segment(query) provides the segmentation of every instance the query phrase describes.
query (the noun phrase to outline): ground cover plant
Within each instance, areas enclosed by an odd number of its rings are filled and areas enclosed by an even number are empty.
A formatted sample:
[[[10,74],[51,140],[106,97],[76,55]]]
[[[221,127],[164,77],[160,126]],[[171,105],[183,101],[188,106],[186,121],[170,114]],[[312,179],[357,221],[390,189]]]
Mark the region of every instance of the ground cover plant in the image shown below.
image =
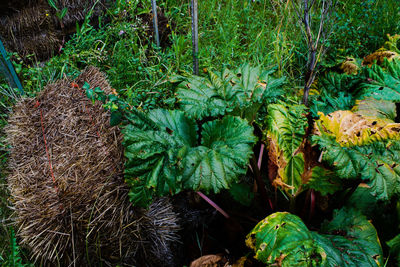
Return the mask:
[[[326,266],[396,266],[400,258],[399,200],[400,188],[400,126],[398,116],[400,97],[399,19],[400,6],[395,0],[382,1],[342,1],[333,2],[329,19],[331,34],[320,43],[324,51],[312,62],[312,44],[300,33],[305,25],[296,12],[304,12],[303,1],[199,1],[200,76],[191,75],[190,1],[166,0],[157,2],[165,18],[166,45],[155,47],[147,19],[151,8],[150,1],[116,1],[99,21],[91,24],[90,13],[58,55],[46,62],[28,63],[14,53],[12,58],[28,95],[33,96],[48,83],[67,76],[75,79],[84,67],[94,65],[107,74],[113,92],[86,82],[83,87],[89,100],[110,110],[110,125],[118,125],[124,134],[124,179],[130,191],[129,198],[134,206],[145,209],[159,197],[169,197],[180,218],[182,244],[176,266],[203,266],[207,263],[217,266]],[[13,200],[7,191],[7,170],[8,144],[1,139],[2,190],[1,195],[0,263],[4,266],[19,266],[29,263],[30,250],[17,244],[21,240],[9,220]],[[4,82],[1,86],[1,128],[5,126],[12,106],[20,96]],[[308,1],[312,35],[317,35],[323,5],[330,1]]]

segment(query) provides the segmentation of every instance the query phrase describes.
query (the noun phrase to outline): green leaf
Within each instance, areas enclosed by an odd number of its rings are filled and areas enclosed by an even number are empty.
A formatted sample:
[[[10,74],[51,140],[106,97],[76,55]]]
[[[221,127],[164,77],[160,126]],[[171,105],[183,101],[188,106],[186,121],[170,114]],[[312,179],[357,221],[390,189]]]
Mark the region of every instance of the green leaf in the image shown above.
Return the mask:
[[[141,115],[152,122],[150,124],[146,121],[128,126],[123,130],[124,136],[125,155],[127,159],[125,166],[125,176],[127,180],[136,181],[147,189],[159,195],[172,194],[178,193],[181,189],[182,185],[182,177],[181,173],[182,165],[181,161],[188,147],[192,146],[197,138],[195,121],[185,117],[183,112],[178,111],[154,110],[147,116]],[[143,197],[139,194],[131,193],[131,198],[135,204],[142,204]],[[136,122],[140,121],[141,117],[136,115]],[[148,196],[143,198],[147,200]]]
[[[135,111],[127,118],[133,123],[124,129],[124,137],[125,155],[127,159],[125,166],[125,178],[134,188],[136,183],[140,189],[132,188],[131,197],[132,201],[138,205],[142,204],[153,194],[160,195],[175,194],[184,189],[202,190],[216,192],[229,188],[232,183],[237,182],[240,175],[245,173],[255,140],[252,127],[244,120],[237,117],[228,116],[220,120],[205,123],[201,132],[202,138],[201,144],[198,143],[197,126],[194,120],[186,117],[184,111],[152,110],[148,115]]]
[[[83,86],[82,85],[82,89],[86,90],[90,89],[90,84],[86,82],[85,82]]]
[[[254,198],[254,194],[252,190],[251,186],[243,182],[241,183],[235,183],[230,187],[229,192],[233,199],[245,206],[250,206]]]
[[[314,244],[313,236],[299,217],[286,212],[277,212],[269,216],[257,224],[251,232],[247,236],[246,241],[246,245],[252,249],[256,253],[255,258],[260,261],[267,264],[276,264],[279,266],[314,266],[318,263],[323,263],[324,259]]]
[[[185,187],[195,190],[201,190],[217,192],[223,188],[229,188],[231,183],[237,182],[239,175],[246,173],[248,160],[252,153],[252,145],[256,140],[252,133],[253,129],[246,121],[237,117],[227,116],[220,120],[212,121],[208,122],[203,125],[201,146],[191,148],[184,162],[185,169],[183,174]]]
[[[395,258],[396,257],[398,265],[400,265],[400,234],[398,235],[389,241],[387,243],[388,247],[389,245],[391,256],[392,254]]]
[[[339,179],[336,174],[332,171],[331,171],[319,166],[315,166],[314,168],[310,170],[311,174],[308,174],[310,177],[308,181],[305,185],[305,188],[310,188],[315,190],[321,193],[323,196],[328,194],[332,194],[341,189],[341,185]]]
[[[373,117],[382,119],[386,119],[392,121],[393,123],[397,115],[396,112],[396,104],[391,101],[385,100],[377,100],[373,98],[366,98],[368,99],[358,100],[356,101],[355,105],[352,109],[352,111],[363,116],[368,117]]]
[[[340,210],[335,210],[332,221],[324,223],[321,228],[321,232],[324,235],[316,234],[313,235],[317,244],[326,252],[327,258],[326,266],[383,266],[383,253],[376,230],[372,224],[357,210],[349,208],[343,208]]]
[[[110,126],[115,126],[119,124],[122,120],[122,113],[118,111],[113,111],[112,113],[111,111],[110,122]]]
[[[57,13],[58,18],[62,20],[64,18],[68,11],[68,8],[66,7],[64,7],[60,13]]]
[[[227,69],[220,73],[208,72],[208,77],[206,78],[195,76],[191,76],[185,79],[179,86],[177,92],[177,96],[182,108],[192,117],[197,119],[201,119],[205,117],[229,114],[236,115],[245,118],[249,121],[253,121],[260,106],[264,102],[268,103],[278,98],[283,92],[281,88],[285,81],[284,77],[277,79],[272,77],[273,70],[264,71],[257,67],[252,67],[248,64],[244,64],[235,71]]]
[[[383,258],[382,251],[376,230],[370,222],[359,212],[353,209],[344,208],[335,212],[332,221],[323,224],[321,230],[322,234],[308,230],[299,217],[285,212],[278,212],[269,216],[262,221],[247,235],[246,244],[256,253],[255,258],[266,264],[274,264],[280,266],[374,266],[381,266]]]
[[[358,114],[355,114],[350,111],[338,111],[326,116],[322,114],[320,120],[316,121],[317,135],[312,137],[314,144],[318,144],[323,152],[323,159],[328,165],[332,166],[338,177],[346,179],[355,179],[360,178],[366,181],[370,189],[372,195],[381,200],[386,200],[400,192],[400,166],[398,163],[400,156],[400,143],[399,124],[393,123],[389,123],[383,119],[364,117]]]
[[[196,76],[192,76],[185,81],[179,85],[177,92],[178,101],[181,105],[182,109],[190,116],[197,119],[201,119],[205,117],[223,115],[227,107],[226,102],[227,101],[222,94],[218,91],[223,89],[216,88],[216,84],[214,84],[208,79],[202,77]]]
[[[290,196],[294,196],[303,183],[302,179],[302,175],[305,170],[305,160],[304,153],[302,149],[304,145],[304,138],[308,124],[306,116],[306,107],[302,105],[296,105],[290,106],[283,104],[273,104],[268,106],[268,115],[266,120],[267,128],[267,135],[269,146],[269,151],[270,159],[278,169],[278,177],[275,177]]]
[[[86,95],[93,103],[94,105],[95,98],[95,94],[93,89],[87,89],[86,91]]]
[[[54,1],[55,0],[48,0],[48,4],[53,8],[57,10],[58,10],[58,9]]]
[[[346,203],[346,206],[351,207],[360,211],[369,218],[373,217],[374,216],[379,216],[377,212],[376,211],[377,209],[382,210],[377,200],[374,196],[372,196],[369,188],[364,187],[364,184],[360,185],[359,185],[352,195],[350,197]]]
[[[397,102],[400,102],[400,60],[396,59],[389,61],[386,58],[383,67],[375,64],[370,68],[365,68],[365,76],[368,77],[368,82],[363,83],[360,87],[357,98],[359,99],[363,99],[371,97],[380,100],[385,100]]]
[[[364,146],[344,147],[340,146],[334,139],[326,136],[313,136],[314,142],[318,143],[321,148],[324,152],[323,157],[323,161],[332,166],[338,177],[346,179],[355,179],[360,178],[366,181],[372,195],[381,200],[386,200],[393,196],[400,193],[400,166],[398,163],[400,152],[400,145],[399,141],[379,142]]]
[[[317,88],[319,93],[315,95],[311,95],[311,102],[310,109],[314,117],[318,117],[318,112],[321,112],[325,114],[328,114],[337,110],[344,110],[351,109],[354,103],[353,97],[350,93],[352,87],[356,86],[359,81],[359,79],[353,75],[339,74],[334,72],[330,72],[320,78],[319,79]]]

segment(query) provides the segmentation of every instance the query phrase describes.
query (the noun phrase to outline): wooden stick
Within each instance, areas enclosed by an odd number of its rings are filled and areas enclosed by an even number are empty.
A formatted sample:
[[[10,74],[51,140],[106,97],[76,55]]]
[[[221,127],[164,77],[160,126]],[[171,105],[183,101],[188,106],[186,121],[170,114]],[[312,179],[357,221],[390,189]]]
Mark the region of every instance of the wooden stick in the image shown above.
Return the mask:
[[[154,30],[156,42],[157,47],[160,47],[160,43],[159,34],[158,25],[157,8],[156,0],[152,0],[151,3],[152,4],[153,20]]]
[[[193,73],[196,75],[200,74],[199,73],[199,69],[198,50],[198,7],[197,0],[191,0],[192,18],[192,35],[193,55]]]

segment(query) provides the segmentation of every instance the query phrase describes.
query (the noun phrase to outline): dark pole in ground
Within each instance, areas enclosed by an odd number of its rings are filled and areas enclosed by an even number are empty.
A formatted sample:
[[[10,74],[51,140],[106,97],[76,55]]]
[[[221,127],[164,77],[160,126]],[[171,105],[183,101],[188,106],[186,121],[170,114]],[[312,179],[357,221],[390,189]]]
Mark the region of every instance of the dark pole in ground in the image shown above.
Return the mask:
[[[24,91],[20,81],[17,75],[11,62],[8,57],[7,53],[1,39],[0,40],[0,52],[3,58],[2,60],[0,57],[1,65],[0,69],[4,69],[4,73],[6,77],[7,80],[9,80],[10,86],[15,88],[16,87],[17,87],[21,95],[24,95]]]
[[[196,75],[200,74],[199,73],[199,69],[198,50],[198,7],[197,0],[191,0],[192,18],[192,33],[193,53],[193,73]]]
[[[157,11],[157,7],[156,0],[152,0],[151,2],[152,4],[153,22],[155,35],[156,43],[157,47],[160,47],[159,33],[158,28],[158,22]]]

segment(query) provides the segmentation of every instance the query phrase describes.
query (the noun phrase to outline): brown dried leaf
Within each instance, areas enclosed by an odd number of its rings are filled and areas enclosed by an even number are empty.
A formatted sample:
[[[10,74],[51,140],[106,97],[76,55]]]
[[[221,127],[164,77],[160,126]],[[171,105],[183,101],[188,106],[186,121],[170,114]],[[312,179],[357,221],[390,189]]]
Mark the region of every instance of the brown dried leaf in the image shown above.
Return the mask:
[[[226,265],[227,261],[222,255],[217,255],[219,254],[215,255],[206,255],[199,258],[194,261],[190,264],[190,267],[222,267]]]

